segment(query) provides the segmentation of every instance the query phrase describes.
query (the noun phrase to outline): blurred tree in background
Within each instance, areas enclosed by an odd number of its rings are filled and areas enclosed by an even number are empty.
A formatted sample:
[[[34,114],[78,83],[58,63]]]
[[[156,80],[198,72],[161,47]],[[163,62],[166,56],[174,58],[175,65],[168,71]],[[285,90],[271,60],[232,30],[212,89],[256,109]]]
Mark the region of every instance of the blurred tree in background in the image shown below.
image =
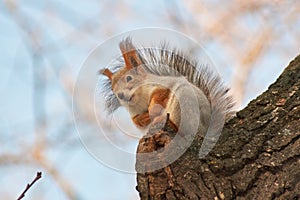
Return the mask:
[[[15,199],[21,192],[26,184],[37,171],[43,171],[43,177],[25,196],[29,199],[139,199],[135,187],[135,174],[125,174],[105,167],[89,155],[81,143],[74,127],[72,111],[72,92],[81,64],[91,51],[101,42],[118,33],[144,27],[160,27],[173,29],[189,36],[199,42],[216,64],[220,73],[231,87],[238,106],[242,107],[268,87],[277,77],[286,65],[300,52],[300,2],[295,0],[287,1],[269,1],[263,0],[243,1],[239,0],[227,1],[196,1],[182,1],[176,0],[166,1],[111,1],[107,0],[95,1],[43,1],[29,0],[25,1],[5,0],[0,3],[0,22],[1,26],[0,43],[0,89],[1,95],[0,114],[0,199]],[[92,131],[98,124],[93,119],[93,105],[73,103],[84,113],[85,118],[84,125]],[[93,92],[91,88],[86,88],[86,92]],[[104,118],[102,126],[106,126]],[[104,141],[96,141],[101,145]]]

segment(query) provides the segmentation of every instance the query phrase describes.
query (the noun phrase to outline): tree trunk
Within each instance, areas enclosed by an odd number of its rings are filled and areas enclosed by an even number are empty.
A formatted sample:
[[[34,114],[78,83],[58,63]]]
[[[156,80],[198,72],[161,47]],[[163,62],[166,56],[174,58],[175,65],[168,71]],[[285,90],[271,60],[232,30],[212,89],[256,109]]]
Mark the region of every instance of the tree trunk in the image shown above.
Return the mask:
[[[254,100],[244,109],[238,112],[234,118],[227,122],[217,143],[211,152],[204,159],[199,159],[197,148],[193,148],[200,141],[194,141],[181,157],[166,167],[150,172],[137,173],[137,189],[142,200],[155,199],[240,199],[300,199],[300,83],[300,56],[297,56],[288,66],[275,83],[270,86],[268,90]],[[137,150],[138,154],[156,150],[168,143],[174,133],[171,129],[166,128],[162,130],[150,130],[145,138],[141,139]],[[147,168],[152,164],[137,156],[136,168]],[[160,160],[164,163],[164,157]]]

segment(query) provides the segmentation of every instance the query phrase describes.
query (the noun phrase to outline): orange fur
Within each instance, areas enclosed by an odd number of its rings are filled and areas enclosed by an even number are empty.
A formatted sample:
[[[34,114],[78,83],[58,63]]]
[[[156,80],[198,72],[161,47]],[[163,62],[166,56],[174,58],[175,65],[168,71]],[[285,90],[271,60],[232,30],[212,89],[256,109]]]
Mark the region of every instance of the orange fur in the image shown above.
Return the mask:
[[[169,89],[165,88],[159,88],[155,90],[154,90],[150,98],[151,99],[150,102],[149,107],[148,109],[152,116],[157,116],[161,113],[164,108],[166,108],[168,101],[170,97],[171,92]],[[161,106],[156,106],[157,104]]]
[[[134,123],[137,127],[146,128],[153,120],[153,123],[165,123],[166,117],[163,113],[167,106],[167,104],[171,95],[171,91],[167,88],[159,87],[153,91],[150,97],[150,102],[148,107],[148,111],[142,113],[134,116],[132,119]],[[124,77],[126,73],[142,64],[143,64],[136,49],[132,44],[128,43],[120,43],[120,49],[125,62],[125,66],[115,73],[113,74],[109,69],[105,69],[101,72],[111,80],[112,89],[114,89],[119,80]],[[176,125],[169,119],[167,124],[172,128],[177,131],[178,129]]]
[[[114,87],[116,84],[120,79],[120,78],[124,77],[124,75],[128,72],[128,68],[127,70],[124,66],[124,68],[121,68],[119,71],[114,74],[113,73],[112,82],[112,89],[114,89]]]
[[[159,88],[155,90],[154,90],[150,98],[151,99],[148,110],[149,110],[151,120],[152,118],[153,120],[152,124],[159,123],[165,123],[165,121],[167,118],[168,117],[163,114],[163,111],[166,107],[171,95],[171,93],[170,89],[166,88]],[[168,124],[173,130],[178,131],[178,128],[174,122],[170,119],[168,119]]]
[[[105,68],[105,69],[99,71],[99,73],[100,73],[108,77],[111,82],[113,78],[113,74],[109,69]]]
[[[151,120],[150,119],[149,112],[146,111],[146,112],[140,114],[133,117],[132,119],[134,123],[137,127],[145,128],[146,127],[150,124]]]
[[[111,76],[114,76],[110,79],[112,82],[112,88],[114,88],[114,86],[126,73],[134,68],[135,68],[142,64],[142,61],[140,60],[136,50],[128,51],[130,52],[125,52],[125,50],[121,48],[121,49],[125,63],[125,66],[122,68],[116,73]]]
[[[123,56],[125,63],[125,69],[126,67],[128,71],[129,70],[135,67],[137,67],[142,64],[142,63],[141,59],[140,59],[135,46],[134,46],[130,43],[120,43],[120,49],[123,55]]]

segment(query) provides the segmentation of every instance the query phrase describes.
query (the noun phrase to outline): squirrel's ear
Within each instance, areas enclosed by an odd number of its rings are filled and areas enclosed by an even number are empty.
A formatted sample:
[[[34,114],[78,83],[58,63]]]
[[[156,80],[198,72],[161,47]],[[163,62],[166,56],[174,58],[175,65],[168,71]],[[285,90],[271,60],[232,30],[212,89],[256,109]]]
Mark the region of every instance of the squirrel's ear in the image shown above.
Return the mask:
[[[125,62],[125,67],[129,70],[133,68],[135,68],[142,64],[142,61],[139,56],[138,52],[136,48],[132,43],[131,38],[127,38],[119,44],[120,48],[121,51]]]
[[[112,81],[112,78],[113,74],[109,69],[105,68],[106,69],[99,70],[99,74],[102,74],[106,76]]]

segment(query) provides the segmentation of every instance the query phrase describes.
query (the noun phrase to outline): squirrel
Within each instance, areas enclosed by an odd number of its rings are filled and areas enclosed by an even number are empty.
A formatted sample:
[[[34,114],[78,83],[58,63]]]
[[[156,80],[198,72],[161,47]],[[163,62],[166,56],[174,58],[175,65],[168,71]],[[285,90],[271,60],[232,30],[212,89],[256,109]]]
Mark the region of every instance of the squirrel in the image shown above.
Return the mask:
[[[107,89],[106,100],[106,107],[112,112],[122,105],[129,111],[132,120],[136,127],[143,130],[147,129],[149,125],[168,121],[168,125],[176,132],[183,136],[190,134],[199,134],[203,136],[208,132],[215,132],[221,124],[223,128],[224,120],[232,113],[233,103],[232,99],[228,93],[229,89],[225,87],[219,76],[214,73],[207,67],[200,67],[196,61],[176,49],[169,50],[168,46],[163,44],[161,48],[137,48],[133,45],[131,37],[128,37],[119,43],[119,47],[121,51],[123,59],[114,69],[103,68],[99,73],[106,76],[108,81],[105,85]]]

